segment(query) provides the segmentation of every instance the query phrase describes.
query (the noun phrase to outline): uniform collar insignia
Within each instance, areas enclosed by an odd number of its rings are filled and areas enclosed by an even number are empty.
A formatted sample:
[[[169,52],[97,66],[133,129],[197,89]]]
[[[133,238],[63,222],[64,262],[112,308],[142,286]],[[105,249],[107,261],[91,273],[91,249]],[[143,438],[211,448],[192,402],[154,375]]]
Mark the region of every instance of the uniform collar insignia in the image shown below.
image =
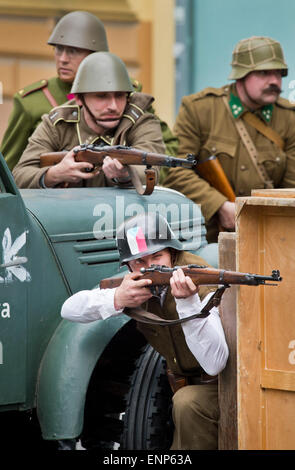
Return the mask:
[[[260,110],[262,118],[268,123],[271,121],[273,110],[273,104],[270,104],[265,106]]]
[[[230,96],[229,103],[230,109],[232,114],[235,119],[239,118],[243,113],[247,110],[242,103],[239,97],[231,93]],[[259,113],[260,113],[262,118],[268,123],[271,121],[273,110],[273,104],[263,106],[264,107],[260,108]]]
[[[242,103],[238,96],[237,96],[232,93],[230,94],[229,105],[230,109],[232,114],[235,119],[240,117],[241,115],[245,110],[245,108]]]

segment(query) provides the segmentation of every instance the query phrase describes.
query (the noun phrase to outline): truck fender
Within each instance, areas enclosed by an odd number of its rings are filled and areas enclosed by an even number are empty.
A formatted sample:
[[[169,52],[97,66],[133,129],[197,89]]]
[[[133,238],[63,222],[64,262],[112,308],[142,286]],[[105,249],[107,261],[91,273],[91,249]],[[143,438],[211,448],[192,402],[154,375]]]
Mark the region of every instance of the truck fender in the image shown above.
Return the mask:
[[[37,413],[43,438],[49,440],[68,439],[78,437],[82,431],[85,401],[89,381],[94,368],[99,358],[107,345],[120,328],[131,319],[124,315],[120,316],[85,324],[78,323],[62,320],[49,343],[41,363],[37,388]]]

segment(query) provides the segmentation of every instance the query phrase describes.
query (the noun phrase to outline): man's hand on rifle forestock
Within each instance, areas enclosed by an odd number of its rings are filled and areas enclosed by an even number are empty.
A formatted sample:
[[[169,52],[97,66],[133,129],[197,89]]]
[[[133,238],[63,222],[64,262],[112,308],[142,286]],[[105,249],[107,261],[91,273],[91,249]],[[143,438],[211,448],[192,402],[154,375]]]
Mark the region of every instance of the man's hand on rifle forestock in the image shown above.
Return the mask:
[[[175,298],[187,298],[197,293],[199,289],[199,287],[195,285],[190,277],[185,275],[182,269],[177,269],[177,271],[174,271],[170,279],[171,293]]]
[[[44,182],[47,187],[53,187],[59,184],[64,183],[78,183],[82,180],[91,179],[98,173],[92,173],[93,165],[87,162],[75,162],[74,149],[71,149],[59,163],[50,167],[47,171],[45,175]]]
[[[116,288],[114,299],[114,305],[116,310],[120,310],[126,307],[137,307],[141,305],[152,297],[152,294],[148,286],[153,282],[149,279],[140,279],[141,275],[140,273],[134,273],[126,274],[120,286]]]
[[[108,156],[106,156],[103,161],[103,164],[102,169],[104,172],[107,178],[112,179],[118,179],[122,178],[125,179],[129,177],[129,174],[127,170],[117,159],[113,159]]]

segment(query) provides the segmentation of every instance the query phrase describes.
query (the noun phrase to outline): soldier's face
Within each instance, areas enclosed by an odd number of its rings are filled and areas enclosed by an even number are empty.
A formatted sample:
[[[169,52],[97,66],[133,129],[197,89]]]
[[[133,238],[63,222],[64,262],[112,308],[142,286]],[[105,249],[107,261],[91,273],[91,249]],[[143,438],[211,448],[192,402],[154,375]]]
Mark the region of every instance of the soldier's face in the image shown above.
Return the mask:
[[[120,121],[127,103],[127,92],[95,92],[91,93],[84,93],[84,101],[87,106],[84,110],[87,123],[90,116],[86,117],[88,113],[87,108],[90,110],[95,119],[97,126],[102,129],[106,131],[113,128],[117,127]],[[78,101],[78,104],[83,104],[80,102]],[[101,129],[97,129],[98,133]]]
[[[79,65],[83,59],[91,53],[91,51],[83,49],[65,46],[55,45],[55,59],[58,77],[63,81],[68,83],[72,83],[74,79]]]
[[[169,248],[168,248],[161,250],[153,254],[145,256],[144,257],[129,261],[128,263],[129,267],[132,272],[140,272],[141,267],[142,268],[148,268],[153,264],[159,265],[163,265],[168,267],[172,267],[171,256],[171,254]]]
[[[252,101],[261,105],[262,106],[276,102],[281,92],[282,79],[281,70],[267,70],[265,71],[255,71],[248,74],[243,80],[244,88],[249,97]]]

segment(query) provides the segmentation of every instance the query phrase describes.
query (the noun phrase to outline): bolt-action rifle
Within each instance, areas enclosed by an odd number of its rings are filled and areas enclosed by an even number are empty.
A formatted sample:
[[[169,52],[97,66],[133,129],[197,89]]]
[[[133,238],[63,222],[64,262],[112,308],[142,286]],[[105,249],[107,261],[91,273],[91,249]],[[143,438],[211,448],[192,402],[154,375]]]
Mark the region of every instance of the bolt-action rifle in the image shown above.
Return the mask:
[[[183,319],[173,320],[166,320],[155,315],[140,308],[125,308],[124,312],[138,321],[166,326],[180,323],[195,318],[203,318],[209,315],[212,307],[219,305],[224,291],[232,285],[240,285],[257,286],[261,285],[272,286],[276,286],[278,282],[282,281],[279,270],[273,270],[271,276],[266,276],[249,273],[244,273],[212,268],[192,264],[185,266],[176,266],[172,268],[158,265],[153,265],[149,268],[141,268],[141,274],[140,279],[149,279],[153,282],[149,287],[154,295],[159,295],[163,287],[170,285],[170,279],[174,271],[181,268],[186,276],[190,277],[196,286],[203,285],[219,285],[219,286],[207,303],[199,313]],[[103,279],[100,283],[100,288],[114,288],[119,286],[124,281],[122,277]]]
[[[108,156],[113,159],[117,159],[121,164],[126,165],[128,171],[132,182],[138,193],[142,195],[148,195],[152,193],[156,182],[156,172],[151,166],[161,166],[174,167],[181,166],[187,168],[192,168],[196,165],[196,161],[193,155],[189,155],[185,158],[178,158],[164,154],[157,154],[121,145],[111,146],[97,146],[93,144],[89,145],[84,144],[74,150],[75,157],[75,161],[80,162],[87,162],[93,164],[93,170],[96,174],[101,169],[105,157]],[[41,154],[40,159],[40,167],[48,167],[60,163],[67,153],[67,151],[61,151],[59,152],[52,152]],[[134,165],[142,165],[146,166],[145,175],[146,173],[146,187],[144,191],[138,175],[132,167]]]

